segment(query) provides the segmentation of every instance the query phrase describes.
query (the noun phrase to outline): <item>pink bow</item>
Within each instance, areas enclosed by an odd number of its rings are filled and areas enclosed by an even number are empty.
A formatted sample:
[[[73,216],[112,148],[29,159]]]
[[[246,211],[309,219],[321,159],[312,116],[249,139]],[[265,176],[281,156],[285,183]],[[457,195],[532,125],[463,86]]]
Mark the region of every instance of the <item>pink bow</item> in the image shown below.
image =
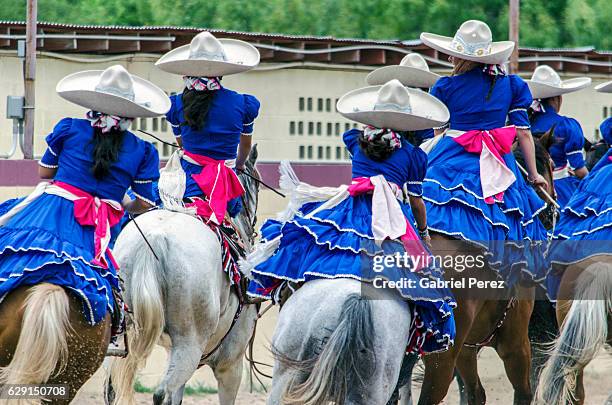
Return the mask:
[[[221,160],[216,160],[203,155],[199,155],[186,151],[183,153],[202,167],[202,171],[198,174],[193,174],[192,177],[207,198],[206,200],[197,200],[188,206],[195,206],[198,215],[217,224],[221,224],[224,220],[228,202],[233,199],[239,197],[244,194],[244,189],[235,172],[230,168],[225,165],[225,161]]]
[[[422,267],[426,264],[426,259],[429,255],[423,244],[411,225],[405,217],[396,197],[395,197],[376,189],[384,187],[383,183],[376,180],[378,176],[373,178],[361,177],[353,179],[351,184],[347,190],[351,196],[355,196],[373,192],[372,205],[372,223],[373,233],[376,239],[377,234],[388,235],[393,238],[394,234],[398,234],[408,254],[413,258],[421,257],[423,259],[417,259],[421,265],[415,271]],[[382,233],[377,229],[382,227],[387,228],[395,228],[401,225],[401,231],[397,232],[392,229],[385,229]]]
[[[453,138],[455,142],[459,143],[467,152],[480,154],[480,175],[483,192],[483,196],[487,204],[493,204],[502,201],[504,193],[516,179],[515,175],[507,166],[502,156],[510,152],[514,140],[516,136],[516,130],[514,126],[506,127],[489,130],[476,130],[468,131],[458,136]]]
[[[77,197],[74,201],[74,212],[75,218],[80,225],[85,226],[95,226],[94,237],[95,256],[92,264],[108,269],[108,264],[104,256],[105,252],[115,267],[118,267],[108,246],[110,241],[110,228],[118,224],[121,220],[124,212],[120,205],[115,206],[108,200],[102,200],[72,185],[55,180],[53,184],[69,192]]]

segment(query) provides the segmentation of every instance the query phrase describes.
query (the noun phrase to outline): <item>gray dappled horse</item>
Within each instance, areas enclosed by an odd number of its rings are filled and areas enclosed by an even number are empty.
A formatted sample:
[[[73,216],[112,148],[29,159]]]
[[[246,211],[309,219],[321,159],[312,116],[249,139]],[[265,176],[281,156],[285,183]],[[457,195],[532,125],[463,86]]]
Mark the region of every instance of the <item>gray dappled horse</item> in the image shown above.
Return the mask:
[[[107,388],[108,399],[119,405],[134,404],[133,387],[137,370],[142,366],[156,344],[164,345],[170,356],[165,375],[156,390],[153,399],[156,405],[177,405],[181,403],[185,386],[196,370],[203,364],[211,367],[219,385],[219,404],[224,405],[234,404],[242,376],[242,358],[253,331],[257,315],[256,305],[246,305],[236,323],[228,334],[240,301],[230,287],[228,275],[222,269],[221,246],[215,233],[200,220],[187,214],[162,210],[154,210],[137,217],[136,221],[159,259],[157,260],[134,224],[129,223],[119,236],[114,250],[125,284],[124,292],[126,301],[133,312],[133,325],[128,328],[129,352],[128,357],[113,359],[111,366],[110,384]],[[240,179],[246,191],[244,208],[236,221],[244,241],[252,243],[259,182],[241,173]],[[254,146],[246,165],[246,172],[258,178],[255,166],[257,152]],[[212,355],[201,363],[201,359],[212,351]]]

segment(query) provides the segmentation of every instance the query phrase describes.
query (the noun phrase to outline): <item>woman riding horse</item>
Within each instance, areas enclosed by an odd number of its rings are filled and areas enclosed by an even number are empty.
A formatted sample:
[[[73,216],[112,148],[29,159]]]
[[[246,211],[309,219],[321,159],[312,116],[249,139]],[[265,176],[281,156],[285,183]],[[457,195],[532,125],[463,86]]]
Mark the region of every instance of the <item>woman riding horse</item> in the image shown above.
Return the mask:
[[[163,71],[183,76],[185,86],[182,93],[170,97],[172,106],[166,117],[171,124],[178,143],[183,149],[173,156],[167,168],[163,170],[159,188],[164,205],[171,209],[174,204],[182,205],[184,199],[207,223],[220,224],[225,220],[226,211],[234,218],[242,208],[241,196],[245,193],[234,171],[242,171],[250,152],[254,121],[258,114],[260,103],[254,96],[238,93],[222,86],[222,76],[244,72],[256,67],[259,62],[259,52],[251,45],[243,41],[228,39],[216,39],[210,32],[202,32],[194,37],[190,44],[173,50],[161,57],[156,64]],[[180,177],[175,179],[167,174],[178,171]]]
[[[447,350],[454,338],[453,300],[447,288],[423,288],[422,280],[441,281],[438,269],[417,260],[431,257],[427,247],[429,240],[425,207],[421,197],[427,157],[424,152],[402,139],[397,132],[429,128],[442,124],[448,117],[446,108],[435,98],[421,91],[405,88],[398,80],[392,80],[382,86],[367,87],[349,92],[338,101],[337,110],[346,117],[366,125],[363,130],[351,129],[343,135],[344,143],[352,156],[352,185],[335,188],[319,188],[297,182],[292,172],[286,168],[282,170],[281,186],[290,189],[292,201],[286,211],[263,225],[261,232],[263,241],[243,264],[243,269],[252,273],[249,295],[279,301],[284,291],[305,283],[285,304],[281,316],[311,283],[319,283],[321,289],[325,288],[324,282],[336,285],[352,285],[356,279],[366,284],[382,280],[403,281],[390,289],[401,299],[410,301],[412,324],[400,326],[411,333],[405,337],[410,352],[420,353]],[[271,403],[318,403],[326,400],[343,402],[360,391],[360,387],[352,386],[348,388],[332,377],[314,382],[327,388],[309,390],[309,384],[318,379],[311,377],[305,382],[298,377],[294,384],[284,384],[282,375],[276,374]],[[380,390],[393,390],[398,376],[388,375],[387,387],[371,388],[364,395],[372,400]],[[382,264],[385,253],[390,258],[408,253],[410,260],[407,264]],[[296,353],[282,352],[276,359],[281,363],[287,355],[298,361],[307,361]],[[333,334],[352,334],[356,331],[344,329]],[[284,347],[289,346],[287,339],[274,340]],[[372,340],[381,331],[368,330]],[[346,376],[359,371],[351,370],[338,371]],[[337,339],[332,337],[328,345],[335,347]],[[311,374],[316,375],[322,368],[316,368]],[[288,182],[295,182],[294,187],[286,187]],[[334,349],[335,356],[340,356],[341,351]],[[401,358],[396,359],[398,372]],[[406,351],[399,347],[400,357]],[[344,323],[337,328],[348,328]],[[360,357],[358,352],[349,355]],[[316,392],[314,398],[308,393]]]
[[[548,188],[546,181],[537,171],[527,109],[532,101],[528,86],[519,76],[505,74],[501,64],[505,63],[516,45],[512,41],[493,42],[490,28],[484,22],[471,20],[462,24],[453,38],[423,32],[421,39],[426,45],[449,55],[454,67],[452,76],[441,78],[430,91],[450,109],[450,119],[446,129],[436,130],[436,137],[423,147],[430,150],[428,169],[423,185],[423,197],[427,205],[429,229],[432,233],[433,248],[446,246],[460,255],[481,252],[487,256],[489,266],[473,274],[477,278],[505,280],[506,288],[490,295],[485,291],[462,294],[457,290],[453,290],[458,299],[457,318],[457,336],[454,347],[448,352],[425,357],[426,371],[419,404],[435,404],[444,400],[456,364],[465,382],[470,402],[484,401],[484,392],[475,368],[477,349],[492,342],[505,364],[515,391],[515,401],[528,404],[532,398],[529,383],[529,343],[526,331],[534,300],[514,301],[512,288],[521,280],[537,281],[544,276],[525,262],[531,262],[529,249],[523,247],[523,240],[545,240],[547,234],[536,215],[546,206],[521,175],[510,149],[516,137],[523,153],[530,184]],[[511,331],[501,326],[505,317],[524,319],[522,328]],[[461,274],[448,271],[446,277],[468,277]]]
[[[138,138],[127,130],[135,117],[153,117],[164,114],[171,106],[163,91],[151,83],[129,73],[117,64],[102,71],[85,71],[72,74],[61,80],[57,86],[58,94],[67,100],[89,109],[85,119],[63,118],[46,138],[48,148],[39,163],[40,178],[52,180],[40,183],[33,193],[3,209],[6,213],[0,219],[0,322],[3,326],[0,332],[0,385],[21,383],[34,384],[49,382],[70,384],[69,400],[102,362],[110,337],[110,316],[121,310],[113,292],[119,290],[118,267],[109,248],[117,235],[124,209],[132,213],[141,212],[153,206],[154,196],[151,183],[159,178],[159,156],[153,145]],[[133,201],[124,197],[130,187],[137,198]]]
[[[585,177],[588,173],[583,155],[584,139],[582,128],[576,119],[560,115],[559,113],[562,103],[562,95],[581,90],[590,85],[591,79],[587,77],[575,78],[564,81],[560,79],[558,73],[548,66],[542,65],[535,69],[531,79],[527,81],[534,101],[530,108],[530,117],[533,136],[540,136],[552,129],[554,133],[554,140],[549,150],[555,164],[554,173],[555,182],[554,182],[559,204],[564,207],[579,184],[579,180]]]
[[[585,395],[582,379],[584,367],[592,360],[606,341],[612,342],[612,258],[612,118],[607,118],[600,127],[602,137],[609,147],[608,151],[581,182],[562,212],[555,233],[550,253],[553,270],[548,276],[549,291],[552,297],[557,300],[557,321],[561,326],[560,335],[551,351],[551,356],[542,372],[537,394],[538,401],[549,404],[584,403]],[[612,92],[612,82],[608,82],[596,87],[599,92]]]

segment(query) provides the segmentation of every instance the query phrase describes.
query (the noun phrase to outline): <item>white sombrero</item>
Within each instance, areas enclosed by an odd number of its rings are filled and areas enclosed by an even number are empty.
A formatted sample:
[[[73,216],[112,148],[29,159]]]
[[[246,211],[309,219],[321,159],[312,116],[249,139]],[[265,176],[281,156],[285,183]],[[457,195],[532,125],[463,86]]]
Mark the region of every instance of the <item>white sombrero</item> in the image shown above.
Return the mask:
[[[379,128],[384,128],[399,131],[421,130],[444,125],[449,119],[449,112],[447,108],[440,100],[420,90],[404,87],[396,78],[381,86],[371,86],[351,91],[340,98],[337,104],[337,111],[345,117],[357,122]]]
[[[426,61],[419,53],[410,53],[403,58],[399,65],[386,66],[377,69],[368,74],[366,78],[366,82],[371,85],[381,85],[386,83],[390,80],[395,79],[399,80],[404,86],[422,88],[431,88],[440,77],[440,76],[430,71]]]
[[[122,65],[115,65],[103,70],[94,70],[77,72],[64,77],[56,86],[57,93],[63,98],[73,103],[89,109],[111,115],[115,115],[127,118],[146,117],[153,117],[165,114],[170,109],[171,103],[165,92],[152,83],[137,76],[130,74]]]
[[[506,41],[492,42],[492,33],[488,25],[482,21],[474,20],[468,20],[461,25],[454,37],[449,37],[425,32],[420,35],[420,39],[428,46],[449,55],[463,59],[488,64],[502,64],[508,60],[515,46],[514,41]]]
[[[595,90],[599,92],[607,93],[611,93],[612,91],[612,81],[608,81],[600,84],[595,87]]]
[[[530,80],[526,80],[532,95],[533,99],[543,99],[557,96],[577,91],[590,86],[591,82],[591,78],[585,77],[575,78],[562,81],[558,73],[552,68],[546,65],[541,65],[536,68]]]
[[[207,77],[215,77],[229,75],[244,72],[254,68],[259,64],[260,58],[259,51],[252,45],[243,41],[231,39],[218,39],[208,32],[201,32],[193,38],[190,44],[179,47],[163,55],[156,63],[159,68],[167,72],[184,76]]]

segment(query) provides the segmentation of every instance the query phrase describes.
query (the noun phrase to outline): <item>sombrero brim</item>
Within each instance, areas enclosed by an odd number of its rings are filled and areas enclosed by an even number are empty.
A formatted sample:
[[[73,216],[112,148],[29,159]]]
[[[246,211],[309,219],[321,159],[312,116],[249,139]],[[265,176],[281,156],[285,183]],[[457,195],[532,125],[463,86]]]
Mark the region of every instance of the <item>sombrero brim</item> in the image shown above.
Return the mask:
[[[432,48],[449,55],[463,59],[488,64],[502,64],[508,61],[514,49],[515,45],[514,41],[507,41],[491,42],[491,52],[486,55],[478,56],[465,54],[457,51],[452,48],[451,45],[453,38],[430,33],[422,33],[420,37],[424,44]]]
[[[578,91],[591,85],[591,78],[585,77],[563,80],[560,86],[555,86],[531,80],[526,80],[533,98],[536,99],[543,99],[557,96]]]
[[[132,75],[134,86],[134,100],[112,94],[102,92],[95,90],[103,70],[92,70],[79,72],[66,76],[56,86],[57,93],[63,98],[73,103],[92,110],[104,113],[128,118],[147,117],[153,117],[165,114],[170,109],[171,103],[165,92],[152,83],[139,77]]]
[[[218,39],[223,47],[227,61],[222,61],[199,59],[189,59],[190,45],[185,45],[177,48],[165,54],[157,61],[155,65],[164,71],[178,75],[189,76],[211,77],[224,76],[244,72],[252,69],[258,65],[260,60],[260,55],[257,49],[252,45],[243,41],[231,39]]]
[[[377,128],[386,128],[398,131],[410,131],[427,129],[444,125],[449,119],[450,115],[446,106],[438,99],[418,89],[406,88],[410,95],[411,113],[406,112],[379,110],[374,110],[379,90],[382,86],[370,86],[351,91],[340,98],[337,104],[337,109],[340,114],[347,118],[360,123],[373,126]]]
[[[393,65],[395,66],[387,66],[376,69],[367,75],[366,80],[369,85],[382,85],[393,79],[399,80],[404,86],[420,88],[431,88],[441,76],[437,74],[410,66]]]
[[[595,87],[595,90],[599,92],[607,93],[611,93],[612,91],[612,81],[608,81],[600,84]]]

